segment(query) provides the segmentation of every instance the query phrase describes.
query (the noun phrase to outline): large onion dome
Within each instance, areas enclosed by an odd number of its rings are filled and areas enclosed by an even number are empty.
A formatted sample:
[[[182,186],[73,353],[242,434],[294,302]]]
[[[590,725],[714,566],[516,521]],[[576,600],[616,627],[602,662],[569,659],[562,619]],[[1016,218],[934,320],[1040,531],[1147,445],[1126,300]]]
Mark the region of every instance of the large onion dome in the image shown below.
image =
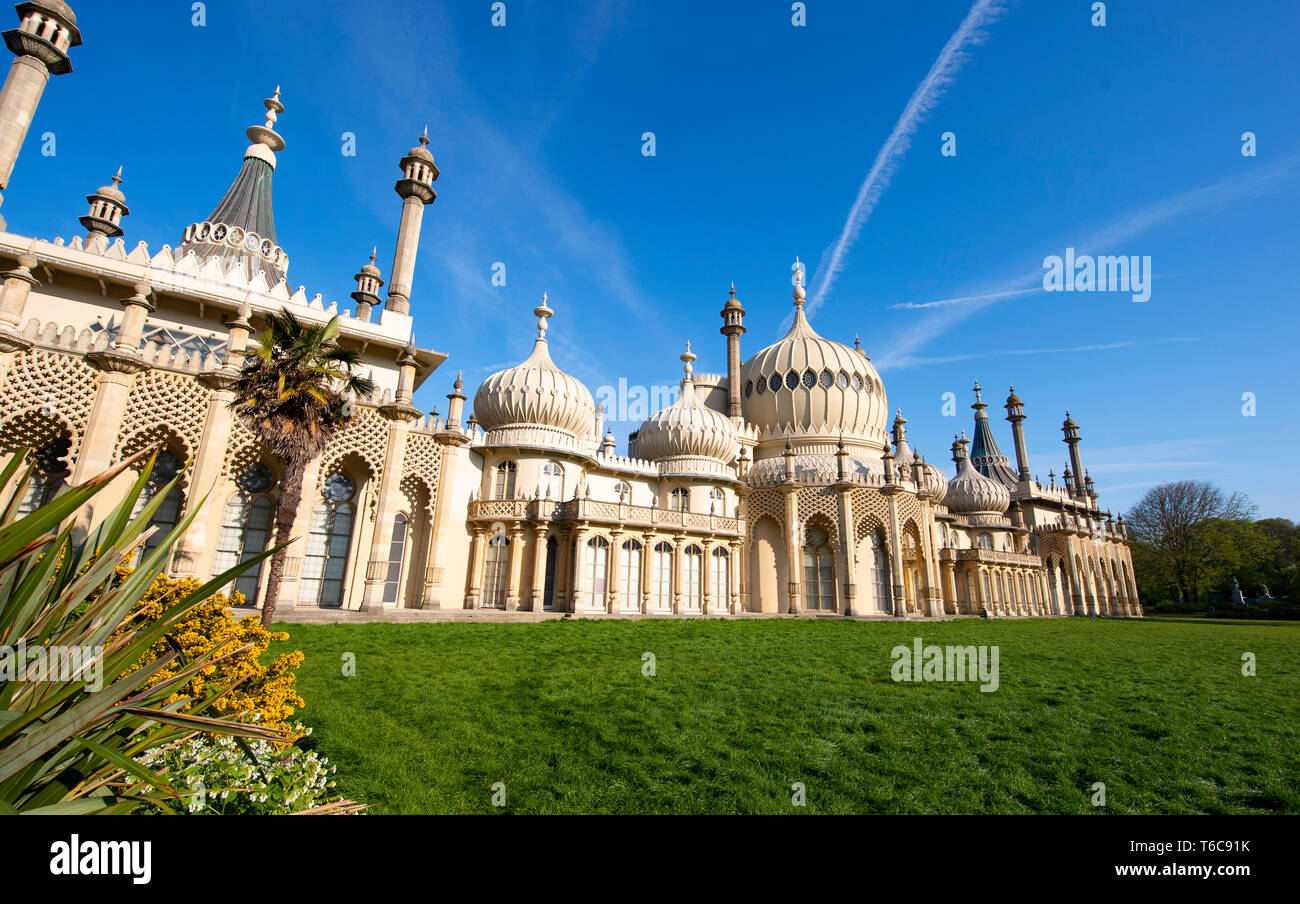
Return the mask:
[[[644,458],[656,461],[667,459],[708,459],[728,465],[735,459],[737,451],[736,431],[730,419],[720,412],[708,407],[698,399],[692,377],[692,363],[696,358],[687,343],[687,351],[680,357],[685,364],[680,394],[674,403],[650,416],[637,431],[638,454]]]
[[[544,294],[542,304],[533,311],[538,318],[538,335],[531,354],[520,364],[493,374],[480,385],[474,397],[474,414],[478,422],[490,435],[518,428],[531,428],[543,439],[548,433],[559,439],[588,438],[594,433],[595,407],[592,395],[580,381],[560,370],[550,359],[546,337],[547,320],[553,313]]]
[[[743,410],[746,420],[758,426],[763,437],[782,436],[840,437],[868,440],[877,449],[885,448],[887,405],[884,387],[874,367],[860,350],[823,338],[811,327],[803,311],[805,295],[800,270],[796,275],[794,322],[787,334],[776,343],[755,353],[743,366],[740,379]]]
[[[1003,485],[979,473],[965,454],[964,446],[967,441],[964,437],[953,445],[958,468],[956,476],[947,484],[947,490],[942,502],[951,512],[959,514],[1005,514],[1010,504],[1010,491]]]

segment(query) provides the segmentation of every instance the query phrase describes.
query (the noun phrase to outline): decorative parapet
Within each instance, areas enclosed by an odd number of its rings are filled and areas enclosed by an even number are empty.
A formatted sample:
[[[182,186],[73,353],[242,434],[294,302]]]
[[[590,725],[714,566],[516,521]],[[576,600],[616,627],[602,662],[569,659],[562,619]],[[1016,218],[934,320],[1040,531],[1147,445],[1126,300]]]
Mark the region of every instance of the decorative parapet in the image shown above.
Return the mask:
[[[940,561],[957,562],[975,562],[980,564],[1017,566],[1031,568],[1043,568],[1043,561],[1035,554],[991,550],[976,548],[961,549],[945,548],[940,551]]]
[[[512,499],[508,500],[480,500],[469,504],[469,521],[578,521],[661,530],[677,530],[740,536],[742,531],[740,519],[725,516],[679,511],[586,499],[564,501]]]

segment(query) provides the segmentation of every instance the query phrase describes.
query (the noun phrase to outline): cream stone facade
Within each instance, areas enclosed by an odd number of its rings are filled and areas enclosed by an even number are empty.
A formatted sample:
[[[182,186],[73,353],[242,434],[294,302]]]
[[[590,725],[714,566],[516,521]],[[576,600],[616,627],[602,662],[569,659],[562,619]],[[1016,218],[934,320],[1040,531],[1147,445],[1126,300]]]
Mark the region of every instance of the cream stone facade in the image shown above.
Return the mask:
[[[1005,404],[1014,444],[1015,467],[999,449],[977,384],[972,439],[955,438],[953,478],[911,449],[901,411],[890,421],[885,386],[864,350],[818,336],[805,315],[801,270],[796,278],[793,326],[779,342],[742,356],[745,311],[733,288],[721,311],[728,373],[696,376],[687,346],[678,399],[639,426],[622,457],[589,390],[552,360],[547,335],[554,312],[543,295],[532,354],[477,386],[469,415],[462,378],[452,383],[446,417],[417,410],[411,397],[448,356],[413,345],[414,277],[422,219],[439,174],[425,134],[399,161],[401,208],[386,299],[375,255],[355,273],[351,307],[289,285],[289,254],[277,244],[270,184],[284,140],[275,129],[284,108],[278,90],[265,101],[265,121],[246,130],[250,143],[233,184],[209,217],[177,230],[178,245],[152,249],[123,241],[127,208],[121,174],[89,196],[84,235],[46,240],[0,229],[0,452],[36,449],[37,479],[26,508],[144,448],[161,448],[155,488],[183,469],[180,489],[154,515],[161,536],[193,507],[199,514],[169,560],[172,574],[208,577],[267,547],[278,494],[279,463],[232,418],[233,385],[249,335],[266,313],[286,308],[307,321],[341,317],[340,343],[357,350],[379,389],[375,398],[353,400],[354,416],[309,470],[278,606],[322,612],[499,611],[614,616],[829,615],[890,618],[959,616],[1140,615],[1125,525],[1099,508],[1096,488],[1081,463],[1079,429],[1068,414],[1062,428],[1070,462],[1060,486],[1030,477],[1023,404],[1013,389]],[[60,0],[32,0],[17,5],[21,25],[4,36],[17,58],[0,95],[0,189],[6,184],[49,75],[70,71],[67,51],[81,42],[72,10]],[[264,590],[265,568],[241,577],[233,587],[257,605]],[[95,501],[100,512],[116,504],[129,486],[127,474]]]

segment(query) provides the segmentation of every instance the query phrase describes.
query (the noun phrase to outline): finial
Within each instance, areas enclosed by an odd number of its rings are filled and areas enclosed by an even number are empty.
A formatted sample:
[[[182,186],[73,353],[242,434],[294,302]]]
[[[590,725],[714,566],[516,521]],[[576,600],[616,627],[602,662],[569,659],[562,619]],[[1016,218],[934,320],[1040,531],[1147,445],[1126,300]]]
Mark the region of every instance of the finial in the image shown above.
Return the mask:
[[[112,178],[113,184],[121,184],[123,181],[123,167],[119,166],[115,174]]]
[[[370,256],[370,261],[373,265],[375,263],[377,256],[377,245],[372,247],[372,252]]]
[[[806,292],[804,288],[804,272],[803,267],[797,255],[792,269],[795,271],[794,280],[795,288],[792,294],[796,308],[802,309],[804,305],[806,296]]]
[[[860,351],[861,349],[860,338],[859,334],[855,333],[855,349]]]
[[[462,378],[466,373],[462,370],[458,370],[456,373],[456,382],[451,384],[451,388],[459,392],[465,388],[465,382]]]
[[[730,297],[734,298],[736,294],[735,290],[734,279],[730,284],[730,288],[729,293]]]
[[[680,360],[684,362],[684,372],[686,379],[690,379],[693,372],[692,362],[698,358],[691,351],[691,347],[689,339],[686,343],[686,351],[680,356]]]
[[[542,304],[533,310],[534,315],[539,318],[537,324],[539,340],[545,341],[545,335],[548,328],[547,320],[553,315],[553,311],[548,305],[548,295],[544,292],[542,298]]]
[[[976,395],[977,402],[981,400],[981,387],[976,380],[973,389]]]
[[[426,123],[422,134],[419,139],[419,143],[423,146],[427,146],[429,144],[428,131],[428,127]]]

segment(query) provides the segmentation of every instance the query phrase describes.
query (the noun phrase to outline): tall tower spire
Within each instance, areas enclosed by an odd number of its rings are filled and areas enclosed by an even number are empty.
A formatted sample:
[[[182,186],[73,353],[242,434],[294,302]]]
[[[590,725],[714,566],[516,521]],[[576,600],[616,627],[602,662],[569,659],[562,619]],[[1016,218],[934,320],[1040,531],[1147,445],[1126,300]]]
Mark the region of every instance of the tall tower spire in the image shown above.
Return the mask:
[[[1082,466],[1079,450],[1080,437],[1077,423],[1071,417],[1067,409],[1065,419],[1061,428],[1064,435],[1063,442],[1067,444],[1069,451],[1070,465],[1073,472],[1073,484],[1071,488],[1074,496],[1083,498],[1087,496],[1084,480],[1084,470]]]
[[[74,12],[64,0],[27,0],[15,6],[21,21],[19,27],[2,33],[5,43],[15,57],[0,94],[0,192],[6,188],[22,146],[50,76],[70,73],[72,69],[67,50],[82,43]],[[0,217],[0,229],[5,225]]]
[[[385,309],[400,314],[409,314],[409,300],[417,255],[424,207],[433,203],[437,196],[433,184],[440,175],[432,154],[428,149],[428,130],[426,126],[417,146],[413,147],[399,163],[403,176],[395,183],[395,191],[403,200],[403,205]]]
[[[1017,489],[1019,478],[1012,470],[1008,458],[1001,453],[994,437],[986,411],[988,405],[982,401],[982,390],[977,381],[973,388],[976,398],[975,404],[970,405],[975,412],[973,437],[971,442],[970,457],[971,464],[980,474],[1002,484],[1011,492]]]
[[[728,298],[720,312],[725,324],[720,331],[726,337],[727,345],[728,385],[728,415],[733,419],[742,417],[742,409],[740,379],[740,336],[746,332],[743,322],[745,310],[736,296],[734,282],[732,282]]]
[[[1019,480],[1021,483],[1030,481],[1030,471],[1023,425],[1025,419],[1023,404],[1011,384],[1005,406],[1008,413],[1006,418],[1012,425]]]
[[[290,259],[277,244],[272,195],[272,177],[277,164],[276,153],[286,148],[285,140],[274,130],[278,117],[285,110],[278,85],[272,95],[263,101],[266,111],[264,123],[249,126],[245,133],[251,143],[246,149],[240,171],[220,202],[205,221],[194,223],[187,227],[178,250],[182,256],[192,250],[201,260],[216,259],[224,266],[240,263],[249,279],[263,273],[269,287],[273,287],[286,277]]]

